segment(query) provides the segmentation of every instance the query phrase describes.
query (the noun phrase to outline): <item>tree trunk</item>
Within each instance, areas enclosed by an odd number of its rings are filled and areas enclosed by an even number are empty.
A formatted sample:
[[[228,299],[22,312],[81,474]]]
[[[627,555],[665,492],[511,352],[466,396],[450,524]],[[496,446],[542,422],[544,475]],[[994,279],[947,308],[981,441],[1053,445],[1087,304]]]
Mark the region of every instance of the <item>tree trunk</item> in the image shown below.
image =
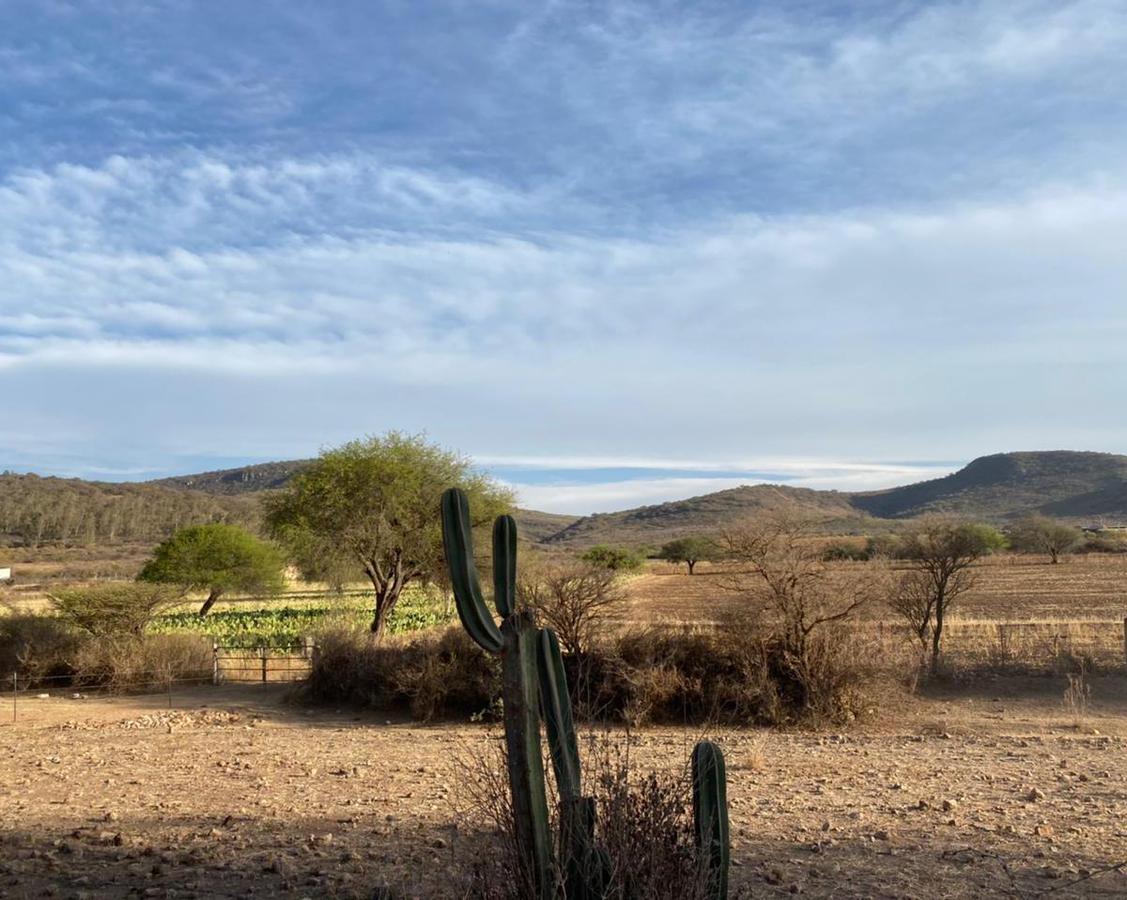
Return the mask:
[[[202,605],[197,615],[202,618],[209,612],[222,593],[222,589],[217,588],[213,588],[207,598]]]
[[[943,618],[942,607],[937,605],[935,623],[931,636],[932,640],[932,648],[930,664],[930,673],[933,677],[938,675],[939,669],[940,650],[943,624]]]
[[[689,573],[691,576],[694,572],[696,560],[688,560],[687,563]]]
[[[376,588],[376,599],[373,618],[370,627],[370,631],[375,640],[380,640],[384,636],[388,620],[396,605],[403,586],[402,582],[397,579]]]

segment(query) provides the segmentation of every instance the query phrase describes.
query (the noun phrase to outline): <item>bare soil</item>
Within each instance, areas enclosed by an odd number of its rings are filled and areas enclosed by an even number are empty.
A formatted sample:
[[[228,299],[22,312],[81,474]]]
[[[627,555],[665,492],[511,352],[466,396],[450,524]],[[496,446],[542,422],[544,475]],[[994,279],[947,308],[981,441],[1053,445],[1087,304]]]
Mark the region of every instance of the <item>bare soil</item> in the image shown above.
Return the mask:
[[[458,897],[464,866],[482,835],[462,811],[458,764],[493,739],[484,727],[466,724],[420,725],[369,713],[305,709],[286,702],[284,687],[234,685],[175,693],[171,711],[166,697],[21,699],[18,721],[0,728],[0,753],[7,762],[0,794],[0,897],[370,897],[376,885],[391,884],[408,896]],[[718,735],[729,759],[735,895],[765,897],[798,893],[816,897],[1124,897],[1127,889],[1127,864],[1127,678],[1094,679],[1090,709],[1081,722],[1062,705],[1063,682],[1053,679],[994,681],[967,692],[889,699],[882,722],[831,734],[731,730]],[[644,766],[682,766],[698,733],[691,729],[651,728],[633,734],[635,758]]]

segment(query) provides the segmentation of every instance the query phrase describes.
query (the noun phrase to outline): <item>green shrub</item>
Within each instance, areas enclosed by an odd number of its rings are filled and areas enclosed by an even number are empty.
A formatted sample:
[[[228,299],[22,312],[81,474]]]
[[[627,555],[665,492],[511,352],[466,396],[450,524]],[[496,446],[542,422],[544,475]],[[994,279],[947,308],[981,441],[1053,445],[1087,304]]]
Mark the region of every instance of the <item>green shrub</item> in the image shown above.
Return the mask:
[[[644,565],[644,557],[640,552],[631,549],[606,545],[598,545],[591,548],[582,554],[580,559],[592,565],[620,572],[630,572],[639,570]]]

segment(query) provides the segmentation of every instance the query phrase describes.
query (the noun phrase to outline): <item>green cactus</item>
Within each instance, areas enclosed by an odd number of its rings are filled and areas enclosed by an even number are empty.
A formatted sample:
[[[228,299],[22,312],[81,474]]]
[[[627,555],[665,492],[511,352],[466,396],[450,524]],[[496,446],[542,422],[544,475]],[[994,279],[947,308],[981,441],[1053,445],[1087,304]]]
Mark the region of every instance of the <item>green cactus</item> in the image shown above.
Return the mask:
[[[551,759],[560,798],[560,843],[567,900],[600,900],[611,895],[613,867],[607,850],[595,843],[595,800],[582,795],[581,768],[569,694],[558,639],[550,629],[536,631],[533,613],[516,609],[517,528],[511,516],[500,516],[493,527],[494,602],[503,624],[498,628],[483,599],[473,557],[472,528],[466,496],[458,489],[449,489],[441,498],[444,545],[459,617],[467,632],[482,648],[501,657],[507,759],[517,844],[538,900],[549,900],[558,896],[540,742],[540,715],[546,724]],[[692,757],[693,807],[698,850],[708,873],[709,896],[721,899],[727,896],[729,848],[725,763],[718,746],[703,740],[695,746]]]
[[[727,898],[729,858],[729,827],[726,794],[726,769],[723,754],[717,745],[708,741],[701,741],[693,748],[692,759],[693,804],[697,846],[707,870],[709,896]]]

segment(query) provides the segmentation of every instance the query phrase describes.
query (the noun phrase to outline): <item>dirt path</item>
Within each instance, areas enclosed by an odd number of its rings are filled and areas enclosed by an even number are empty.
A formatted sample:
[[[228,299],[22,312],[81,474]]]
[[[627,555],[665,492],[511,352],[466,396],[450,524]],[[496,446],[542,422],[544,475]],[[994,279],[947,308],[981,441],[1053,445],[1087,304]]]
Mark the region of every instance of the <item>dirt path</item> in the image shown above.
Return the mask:
[[[0,897],[368,897],[377,883],[397,884],[409,896],[456,896],[458,861],[470,836],[459,823],[455,760],[489,740],[482,728],[468,725],[422,726],[367,714],[304,710],[284,704],[282,689],[232,686],[176,695],[172,713],[162,696],[108,700],[56,697],[24,703],[19,723],[0,728],[0,752],[7,763],[0,793]],[[1095,874],[1127,856],[1127,681],[1108,678],[1094,683],[1092,712],[1081,730],[1065,717],[1056,683],[1024,683],[1015,695],[1001,681],[981,695],[902,701],[884,726],[828,736],[737,731],[721,735],[729,760],[735,882],[740,895],[840,897],[1127,896],[1127,870]],[[685,760],[696,734],[686,729],[647,729],[637,735],[637,757],[664,766]]]

